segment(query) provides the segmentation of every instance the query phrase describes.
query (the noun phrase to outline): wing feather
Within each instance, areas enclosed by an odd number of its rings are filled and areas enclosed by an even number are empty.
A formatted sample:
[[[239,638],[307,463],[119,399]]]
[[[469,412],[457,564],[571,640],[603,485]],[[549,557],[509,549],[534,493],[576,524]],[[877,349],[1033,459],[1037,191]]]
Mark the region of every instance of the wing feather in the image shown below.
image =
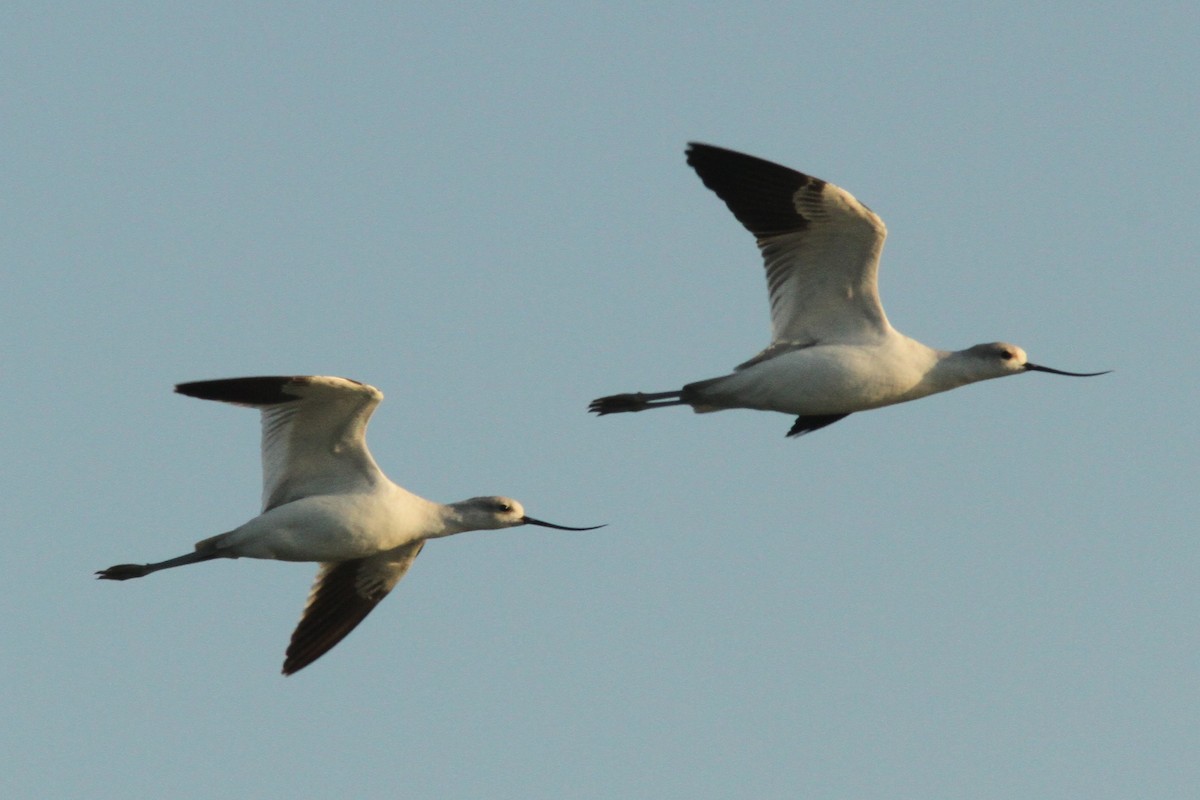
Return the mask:
[[[348,379],[323,376],[266,376],[203,381],[179,384],[175,390],[184,395],[259,408],[262,415],[263,511],[314,494],[352,490],[373,485],[383,476],[366,446],[365,433],[369,418],[384,396],[377,388]]]
[[[330,650],[350,633],[394,587],[409,569],[424,545],[424,539],[369,558],[322,564],[312,588],[302,617],[290,640],[282,670],[285,675],[290,675],[310,664]]]
[[[849,193],[832,184],[766,160],[709,145],[691,143],[686,157],[705,185],[717,194],[741,223],[755,236],[765,264],[772,322],[772,345],[802,346],[831,341],[861,341],[877,338],[891,330],[878,296],[876,272],[887,229],[881,219]]]

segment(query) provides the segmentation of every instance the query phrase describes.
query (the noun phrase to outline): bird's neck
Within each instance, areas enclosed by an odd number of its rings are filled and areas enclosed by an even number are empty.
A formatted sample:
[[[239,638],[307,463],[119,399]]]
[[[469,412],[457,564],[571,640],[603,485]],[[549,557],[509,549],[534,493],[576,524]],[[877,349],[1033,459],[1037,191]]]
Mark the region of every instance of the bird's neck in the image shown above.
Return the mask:
[[[938,351],[939,358],[930,370],[926,379],[934,392],[945,391],[996,376],[988,366],[966,351]]]
[[[479,529],[479,524],[473,524],[470,518],[456,502],[451,504],[438,506],[433,527],[434,532],[430,534],[427,538],[440,538]]]

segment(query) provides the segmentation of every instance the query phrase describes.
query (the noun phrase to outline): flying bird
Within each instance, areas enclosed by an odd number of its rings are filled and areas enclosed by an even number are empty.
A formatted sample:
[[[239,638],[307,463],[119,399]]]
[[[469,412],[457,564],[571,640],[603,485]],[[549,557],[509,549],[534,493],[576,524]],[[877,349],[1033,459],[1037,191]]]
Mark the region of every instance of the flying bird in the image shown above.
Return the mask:
[[[887,231],[881,219],[849,193],[830,183],[756,157],[705,144],[690,143],[686,161],[756,239],[765,264],[773,335],[767,348],[723,376],[692,382],[675,391],[618,394],[594,399],[588,409],[601,416],[688,404],[697,414],[740,407],[798,415],[787,436],[799,436],[823,428],[853,413],[917,399],[978,381],[1034,371],[1079,377],[1107,374],[1068,372],[1030,363],[1021,347],[1001,342],[981,344],[957,352],[933,349],[896,331],[888,321],[880,301],[877,284],[878,263]]]
[[[484,496],[445,505],[415,495],[388,479],[374,461],[365,441],[366,426],[384,394],[372,386],[340,377],[312,376],[274,376],[212,380],[178,384],[175,391],[188,396],[260,408],[262,421],[263,513],[233,530],[198,541],[193,552],[157,563],[116,565],[97,572],[98,578],[123,581],[161,570],[221,558],[252,558],[321,563],[300,622],[291,637],[282,670],[287,676],[312,663],[348,635],[394,587],[411,566],[427,540],[469,531],[532,525],[568,531],[592,530],[601,526],[577,528],[552,524],[526,515],[520,502],[506,497]]]

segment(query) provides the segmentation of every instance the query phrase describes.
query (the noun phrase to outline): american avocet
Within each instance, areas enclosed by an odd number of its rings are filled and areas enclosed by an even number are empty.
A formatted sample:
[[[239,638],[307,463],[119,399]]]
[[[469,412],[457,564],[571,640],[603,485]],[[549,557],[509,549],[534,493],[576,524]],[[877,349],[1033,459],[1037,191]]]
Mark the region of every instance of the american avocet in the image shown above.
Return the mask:
[[[849,193],[832,184],[763,159],[704,144],[691,143],[686,160],[756,238],[765,263],[772,322],[772,340],[768,347],[727,375],[691,383],[676,391],[620,394],[594,399],[588,410],[603,415],[689,404],[698,413],[735,408],[770,410],[799,415],[787,435],[798,436],[832,424],[852,413],[908,401],[982,380],[1033,371],[1081,377],[1104,374],[1067,372],[1030,363],[1021,347],[1001,342],[980,344],[961,351],[935,350],[898,332],[888,323],[877,290],[877,266],[887,231],[882,220]]]
[[[197,542],[194,552],[153,564],[120,564],[96,573],[103,579],[126,580],[161,570],[219,558],[250,558],[322,562],[301,619],[286,652],[282,673],[292,674],[316,660],[352,631],[401,579],[428,540],[473,530],[508,528],[525,524],[570,531],[593,530],[552,524],[527,516],[519,502],[499,496],[477,497],[447,505],[425,500],[394,483],[381,472],[364,441],[368,421],[384,395],[372,386],[339,377],[297,376],[223,379],[179,384],[175,391],[188,396],[254,407],[262,410],[263,511],[259,516],[232,530]]]

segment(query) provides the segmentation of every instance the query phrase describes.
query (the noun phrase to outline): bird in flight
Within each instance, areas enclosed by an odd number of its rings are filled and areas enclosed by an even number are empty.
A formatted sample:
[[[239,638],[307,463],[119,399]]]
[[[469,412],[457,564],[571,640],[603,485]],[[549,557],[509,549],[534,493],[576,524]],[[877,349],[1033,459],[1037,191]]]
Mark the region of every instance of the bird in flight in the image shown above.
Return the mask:
[[[777,411],[798,416],[787,435],[798,436],[823,428],[853,413],[913,400],[982,380],[1034,371],[1079,377],[1106,374],[1066,372],[1029,362],[1022,348],[1002,342],[981,344],[959,351],[936,350],[904,335],[891,327],[879,299],[876,274],[887,229],[880,218],[848,192],[832,184],[760,158],[705,144],[691,143],[686,160],[756,239],[765,263],[773,336],[767,348],[725,375],[690,383],[675,391],[615,394],[593,400],[588,409],[601,416],[688,404],[698,413],[737,408]]]
[[[212,380],[178,384],[175,391],[188,396],[260,408],[262,421],[263,513],[233,530],[201,540],[190,553],[153,564],[119,564],[97,572],[100,579],[124,581],[165,569],[221,558],[249,558],[317,562],[321,565],[300,621],[291,638],[282,670],[285,675],[297,672],[327,652],[353,630],[395,586],[411,566],[427,540],[474,530],[500,529],[526,525],[573,531],[592,530],[601,526],[577,528],[552,524],[526,515],[520,502],[506,497],[484,496],[444,505],[413,494],[385,477],[366,446],[365,434],[368,421],[384,395],[375,387],[345,378],[320,376],[274,376]]]

